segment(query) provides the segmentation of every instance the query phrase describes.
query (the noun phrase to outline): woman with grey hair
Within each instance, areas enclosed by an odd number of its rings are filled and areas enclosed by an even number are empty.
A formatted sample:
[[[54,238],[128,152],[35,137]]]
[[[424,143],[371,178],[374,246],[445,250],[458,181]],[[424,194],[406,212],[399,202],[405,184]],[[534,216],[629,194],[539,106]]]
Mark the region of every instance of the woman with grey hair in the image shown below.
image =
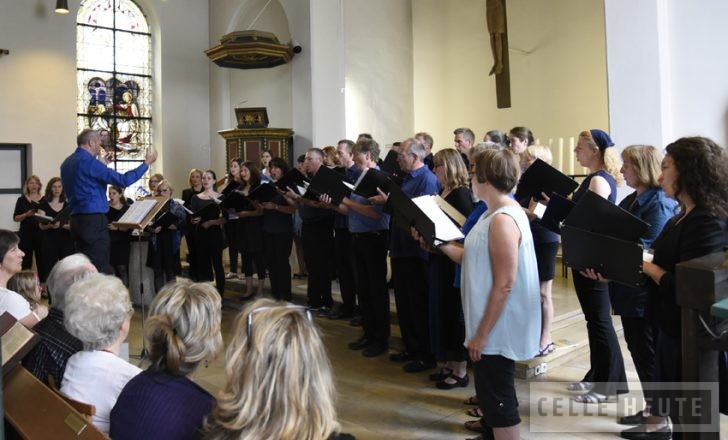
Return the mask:
[[[129,380],[141,372],[139,368],[118,357],[120,347],[128,334],[133,309],[129,297],[129,292],[118,278],[102,274],[93,274],[73,284],[66,297],[64,322],[66,329],[83,343],[84,350],[71,356],[68,361],[61,385],[61,392],[70,398],[96,406],[96,413],[91,420],[97,428],[108,435],[110,413],[120,393]]]

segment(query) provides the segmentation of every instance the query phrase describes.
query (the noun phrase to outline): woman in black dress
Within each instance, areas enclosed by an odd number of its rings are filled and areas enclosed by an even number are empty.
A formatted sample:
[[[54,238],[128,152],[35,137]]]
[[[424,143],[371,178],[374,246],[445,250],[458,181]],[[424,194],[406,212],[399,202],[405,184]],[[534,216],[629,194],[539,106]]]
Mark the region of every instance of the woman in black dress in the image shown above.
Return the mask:
[[[450,258],[438,251],[434,251],[429,257],[429,282],[430,338],[432,349],[438,360],[445,362],[440,372],[430,375],[430,379],[436,382],[436,386],[441,389],[451,389],[457,387],[466,387],[469,382],[467,371],[467,353],[463,345],[465,338],[465,331],[460,289],[454,287],[455,269],[456,265]],[[440,196],[466,218],[474,208],[472,192],[468,186],[468,172],[460,154],[456,149],[448,148],[437,152],[433,158],[433,170],[442,189]]]
[[[239,241],[237,236],[238,228],[238,217],[237,212],[233,209],[228,209],[226,216],[227,221],[225,225],[225,234],[228,247],[228,251],[230,266],[230,271],[226,275],[226,279],[240,278],[237,273],[238,263],[238,256],[242,253],[238,246]],[[242,183],[240,176],[241,169],[243,161],[239,158],[235,158],[231,160],[225,188],[232,190],[237,189]],[[227,194],[226,190],[223,190],[223,194]],[[241,267],[243,262],[241,257]]]
[[[42,197],[41,191],[42,185],[39,177],[35,175],[31,175],[26,179],[23,189],[23,194],[17,199],[13,215],[16,222],[20,222],[20,226],[18,235],[20,239],[19,248],[25,254],[22,263],[22,269],[24,270],[32,268],[34,253],[36,260],[36,265],[40,266],[41,262],[42,235],[37,220],[34,216],[39,208]]]
[[[291,301],[291,268],[289,260],[293,243],[293,217],[296,207],[289,204],[286,198],[279,194],[272,201],[261,204],[264,210],[263,221],[263,231],[265,246],[264,255],[270,278],[272,296],[277,300]],[[270,178],[275,181],[281,178],[288,170],[288,165],[283,158],[273,158],[270,162]]]
[[[208,170],[202,174],[202,192],[193,196],[190,203],[193,213],[190,220],[195,247],[197,274],[200,281],[209,281],[213,279],[213,269],[217,291],[223,297],[225,284],[225,275],[222,260],[222,253],[224,245],[222,225],[226,224],[225,220],[221,215],[221,211],[216,202],[220,194],[215,191],[214,186],[217,180],[214,171]],[[213,208],[208,212],[203,215],[198,215],[202,209],[213,203],[217,209]]]
[[[73,253],[74,247],[70,232],[70,226],[67,216],[61,216],[66,218],[57,222],[39,223],[43,239],[42,243],[41,262],[38,273],[41,282],[44,283],[50,271],[57,261]],[[63,211],[66,205],[66,197],[60,177],[53,177],[49,181],[46,187],[45,196],[42,200],[40,210],[45,216],[54,218]]]
[[[193,196],[202,192],[202,177],[203,171],[194,167],[190,172],[188,180],[189,180],[190,187],[182,191],[182,199],[186,208],[191,210],[191,201]],[[196,258],[194,238],[192,233],[193,229],[189,223],[189,216],[186,230],[185,239],[187,246],[187,259],[189,267],[188,272],[188,277],[195,281],[199,280],[196,263]]]
[[[669,220],[660,234],[653,243],[654,257],[652,262],[643,261],[643,271],[649,278],[647,285],[650,295],[650,309],[656,320],[654,382],[682,382],[682,346],[681,309],[676,300],[676,265],[681,262],[723,251],[728,241],[728,154],[712,140],[702,137],[680,138],[667,146],[659,182],[666,196],[677,200],[680,212]],[[668,416],[673,424],[672,439],[679,439],[682,435],[679,416],[686,399],[676,391],[648,390],[653,405],[646,424],[622,432],[621,437],[628,439],[670,439],[671,431],[667,420]]]
[[[246,298],[253,295],[253,263],[258,275],[257,295],[262,295],[266,274],[266,269],[264,252],[263,225],[263,215],[264,211],[261,206],[254,206],[250,209],[238,212],[238,247],[243,256],[243,267],[246,279]],[[240,190],[244,195],[248,194],[261,183],[260,173],[255,163],[249,161],[243,163],[240,174],[242,183]]]
[[[127,230],[120,230],[111,223],[118,221],[128,209],[127,201],[125,196],[123,188],[112,185],[108,187],[109,209],[107,213],[110,242],[110,266],[114,275],[121,279],[125,286],[129,288],[129,276],[128,269],[130,249],[130,232]]]

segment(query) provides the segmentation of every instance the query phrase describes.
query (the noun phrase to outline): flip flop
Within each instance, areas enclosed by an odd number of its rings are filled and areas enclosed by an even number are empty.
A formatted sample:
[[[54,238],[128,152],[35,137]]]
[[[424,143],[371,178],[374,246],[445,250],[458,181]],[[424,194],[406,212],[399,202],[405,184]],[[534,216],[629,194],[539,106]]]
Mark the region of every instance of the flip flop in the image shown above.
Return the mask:
[[[567,388],[568,391],[590,391],[594,386],[594,384],[590,382],[582,381],[584,382],[575,382],[568,385]]]
[[[593,391],[590,391],[586,393],[581,395],[574,398],[574,401],[581,403],[589,404],[602,403],[610,403],[616,401],[616,399],[612,400],[612,396],[607,396],[597,393]]]
[[[472,420],[464,423],[464,427],[469,430],[473,432],[482,433],[483,431],[482,425],[480,420]]]
[[[552,342],[540,349],[538,353],[535,357],[543,357],[555,351],[555,344]]]
[[[479,405],[478,400],[476,395],[473,395],[463,401],[463,404],[470,405]]]
[[[485,416],[484,415],[480,407],[475,407],[467,410],[466,413],[469,416],[477,418],[481,418]]]

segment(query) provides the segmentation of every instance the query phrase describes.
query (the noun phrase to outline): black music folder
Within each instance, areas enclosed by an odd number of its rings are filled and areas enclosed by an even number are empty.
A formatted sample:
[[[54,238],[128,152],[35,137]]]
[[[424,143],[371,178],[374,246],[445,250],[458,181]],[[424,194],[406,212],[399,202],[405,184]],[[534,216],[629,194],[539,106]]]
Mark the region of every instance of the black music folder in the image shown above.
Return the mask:
[[[641,245],[637,243],[588,231],[565,224],[561,229],[563,258],[566,265],[576,270],[582,270],[588,268],[593,269],[609,280],[633,287],[637,287],[643,284],[645,278],[642,271],[643,249]]]
[[[301,196],[305,191],[301,191],[300,188],[304,188],[308,185],[309,179],[305,176],[296,168],[292,168],[278,180],[275,184],[280,189],[285,192],[290,188],[295,192]]]
[[[641,237],[650,225],[634,215],[595,193],[588,190],[571,211],[564,221],[566,225],[631,242],[639,242]]]
[[[254,209],[249,199],[239,191],[231,191],[227,196],[223,196],[219,205],[221,209],[227,210],[229,209],[233,209],[237,212],[241,211],[252,210]]]
[[[394,210],[395,224],[404,230],[406,234],[410,233],[410,227],[414,227],[429,246],[435,247],[447,242],[464,238],[461,232],[455,224],[436,203],[433,197],[428,195],[411,199],[397,186],[393,185],[390,192],[388,201]]]
[[[66,206],[54,217],[52,217],[36,213],[34,216],[39,222],[43,224],[54,223],[59,223],[62,225],[69,223],[70,219],[70,212]]]
[[[515,199],[523,204],[525,200],[525,208],[531,198],[538,200],[542,199],[541,193],[547,194],[556,193],[565,197],[571,194],[579,185],[576,181],[550,165],[541,159],[537,159],[523,174],[518,184]]]
[[[404,176],[405,173],[400,168],[398,161],[398,154],[395,150],[390,150],[380,165],[380,170],[395,176]]]
[[[355,181],[353,192],[367,198],[378,195],[377,188],[379,188],[386,194],[390,192],[390,185],[394,184],[388,173],[372,168],[368,168],[363,171],[356,182]]]
[[[348,197],[351,193],[351,185],[346,182],[346,176],[325,166],[321,166],[314,176],[311,180],[304,197],[311,200],[318,201],[321,195],[326,194],[331,198],[331,202],[336,205],[340,204],[344,197]]]
[[[202,222],[210,220],[214,220],[220,217],[221,213],[220,206],[214,202],[209,204],[197,211],[190,215],[193,218],[200,218]]]
[[[236,190],[240,188],[241,184],[233,180],[229,180],[228,184],[222,189],[221,193],[225,196],[229,195],[231,193]]]
[[[261,183],[253,189],[251,191],[248,195],[248,198],[255,201],[259,203],[263,203],[272,201],[278,194],[275,184],[265,182],[261,182]]]
[[[154,221],[149,227],[152,230],[158,227],[167,228],[171,225],[175,224],[180,221],[176,216],[169,211],[165,211],[162,213],[157,215],[156,219]]]
[[[556,193],[551,193],[549,202],[540,221],[543,226],[559,235],[561,229],[562,223],[569,214],[575,205],[571,200]]]

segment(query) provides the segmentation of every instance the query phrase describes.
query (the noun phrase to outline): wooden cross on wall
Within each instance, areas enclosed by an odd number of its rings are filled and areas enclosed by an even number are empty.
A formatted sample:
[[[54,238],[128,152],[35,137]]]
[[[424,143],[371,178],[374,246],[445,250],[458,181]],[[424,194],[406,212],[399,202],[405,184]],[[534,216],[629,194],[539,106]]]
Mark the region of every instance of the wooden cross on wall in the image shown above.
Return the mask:
[[[494,63],[489,75],[495,75],[497,104],[498,108],[511,108],[509,57],[507,31],[506,7],[505,0],[486,0],[486,19],[491,47]]]

